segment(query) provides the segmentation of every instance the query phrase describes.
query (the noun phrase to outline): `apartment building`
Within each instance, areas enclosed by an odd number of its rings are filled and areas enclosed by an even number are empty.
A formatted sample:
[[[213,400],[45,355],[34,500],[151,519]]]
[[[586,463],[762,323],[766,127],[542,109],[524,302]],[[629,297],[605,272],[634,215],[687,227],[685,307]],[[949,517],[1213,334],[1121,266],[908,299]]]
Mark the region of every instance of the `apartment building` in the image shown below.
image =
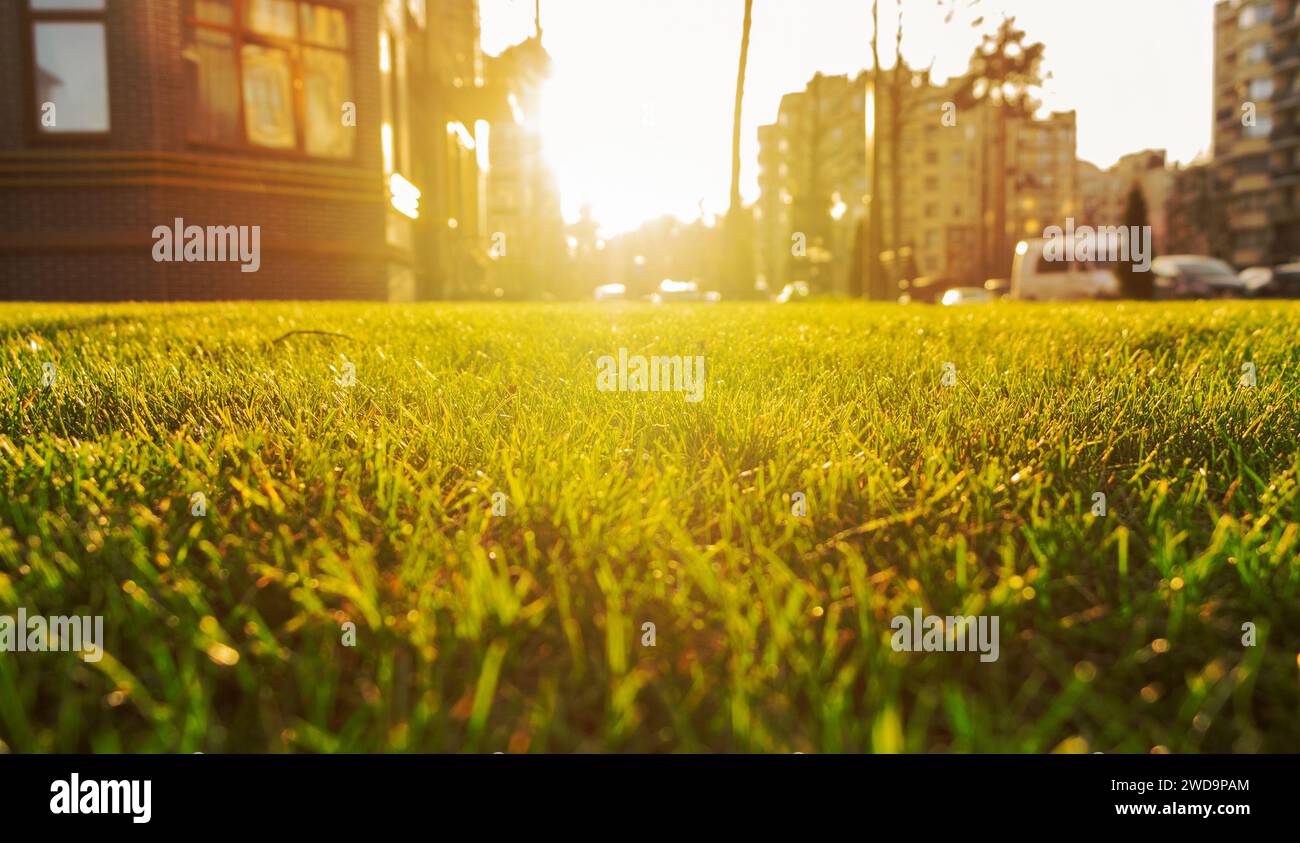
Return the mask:
[[[1012,119],[1008,133],[1008,172],[1006,240],[1002,242],[994,263],[994,270],[1003,278],[1008,274],[1015,244],[1022,239],[1042,237],[1045,229],[1051,226],[1064,226],[1066,219],[1078,216],[1080,208],[1076,151],[1077,137],[1076,112],[1051,112],[1040,119]]]
[[[1168,207],[1174,185],[1175,171],[1168,167],[1166,150],[1144,150],[1123,156],[1112,166],[1104,170],[1088,162],[1078,161],[1080,203],[1077,224],[1095,226],[1117,226],[1123,224],[1129,195],[1134,184],[1140,185],[1147,207],[1156,252],[1168,251],[1169,230]]]
[[[958,81],[942,86],[927,86],[917,97],[915,116],[904,125],[897,169],[888,144],[883,142],[876,147],[881,158],[882,184],[880,202],[886,265],[900,277],[925,276],[975,282],[980,235],[981,183],[980,130],[974,114],[962,115],[951,104]],[[898,178],[902,205],[898,212],[899,244],[895,250],[893,191],[894,178]],[[882,96],[881,102],[888,112],[891,104]]]
[[[757,271],[768,288],[776,289],[795,281],[807,282],[817,292],[847,293],[852,247],[864,218],[869,197],[867,159],[867,73],[855,77],[815,75],[803,91],[786,94],[781,100],[776,123],[759,127],[760,198],[756,212],[759,249]]]
[[[1270,259],[1275,262],[1293,261],[1300,256],[1300,0],[1275,0],[1272,13],[1273,127],[1270,136],[1271,149],[1270,168],[1274,190],[1271,209],[1272,237]]]
[[[1275,195],[1274,166],[1294,145],[1290,135],[1300,136],[1300,127],[1295,127],[1292,116],[1274,114],[1279,75],[1285,74],[1284,68],[1300,64],[1300,55],[1292,56],[1276,51],[1274,27],[1279,6],[1271,0],[1222,0],[1215,6],[1214,73],[1214,167],[1218,190],[1229,207],[1230,260],[1241,267],[1266,262],[1274,252],[1273,221]]]
[[[927,276],[955,284],[982,284],[985,274],[1006,276],[1018,241],[1059,223],[1078,210],[1075,113],[1067,112],[1028,118],[1007,117],[1005,127],[997,127],[998,112],[987,106],[959,112],[953,104],[960,79],[938,85],[927,82],[909,89],[897,163],[885,138],[873,145],[869,123],[871,107],[893,112],[884,85],[878,98],[869,98],[867,73],[856,77],[815,77],[804,91],[785,95],[775,124],[759,127],[760,167],[759,234],[762,272],[779,283],[828,277],[821,289],[846,293],[854,245],[863,243],[863,222],[873,200],[869,182],[868,155],[874,150],[880,157],[881,184],[876,200],[881,211],[882,261],[891,279]],[[994,142],[1005,137],[1005,190],[995,189]],[[807,259],[791,258],[791,236],[805,234],[809,250]],[[1001,232],[995,231],[993,209],[1000,195],[1006,199]],[[897,212],[893,206],[895,190],[902,199]]]

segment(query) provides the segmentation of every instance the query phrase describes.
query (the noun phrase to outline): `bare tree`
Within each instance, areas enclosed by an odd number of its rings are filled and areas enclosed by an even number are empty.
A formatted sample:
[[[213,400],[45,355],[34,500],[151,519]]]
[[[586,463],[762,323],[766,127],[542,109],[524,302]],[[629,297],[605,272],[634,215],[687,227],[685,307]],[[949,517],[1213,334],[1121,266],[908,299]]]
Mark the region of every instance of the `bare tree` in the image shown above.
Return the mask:
[[[928,96],[936,56],[932,56],[928,65],[922,69],[906,62],[902,54],[905,9],[913,5],[911,0],[896,0],[896,27],[894,43],[895,64],[887,79],[888,119],[883,141],[892,164],[889,179],[891,206],[888,250],[893,256],[887,281],[892,281],[891,289],[908,269],[903,259],[904,240],[902,219],[905,202],[902,187],[902,158],[903,138],[920,113],[920,105]],[[985,20],[977,11],[982,0],[932,0],[942,12],[944,25],[952,25],[959,17],[977,30]]]
[[[897,283],[905,271],[902,259],[903,242],[902,225],[904,200],[902,186],[903,169],[901,163],[903,137],[908,127],[913,121],[928,86],[933,63],[919,72],[908,65],[901,54],[904,28],[904,0],[897,0],[896,6],[895,61],[893,69],[887,78],[888,121],[884,141],[889,153],[891,167],[889,176],[890,196],[890,231],[887,251],[894,256],[884,277],[889,290],[896,295]]]
[[[881,184],[881,170],[879,150],[882,124],[881,118],[879,44],[879,0],[872,0],[871,11],[872,31],[870,41],[871,63],[870,78],[872,102],[872,123],[870,157],[870,200],[867,237],[862,254],[865,265],[863,272],[866,282],[867,297],[873,299],[886,298],[881,270],[880,255],[882,241]]]
[[[919,71],[908,65],[902,56],[904,9],[909,0],[895,0],[898,21],[895,36],[895,63],[892,73],[887,76],[879,69],[879,0],[872,0],[871,11],[870,67],[871,95],[874,106],[868,152],[871,156],[869,186],[871,198],[866,229],[855,243],[855,262],[857,271],[851,275],[851,294],[858,294],[864,281],[868,298],[891,298],[897,294],[896,284],[901,267],[903,197],[901,159],[902,139],[911,120],[916,116],[917,106],[927,92],[933,60],[925,70]],[[880,149],[888,149],[891,165],[889,180],[891,203],[890,249],[895,256],[887,279],[880,258],[884,244],[882,202],[883,191]],[[982,0],[933,0],[944,13],[943,22],[950,25],[959,14],[977,7]],[[979,27],[984,19],[976,16],[970,26]]]
[[[964,109],[983,104],[997,134],[983,131],[984,164],[981,168],[981,191],[983,202],[981,225],[985,225],[989,216],[987,202],[992,201],[992,230],[983,232],[981,239],[981,271],[986,279],[992,270],[1001,273],[1010,265],[1011,255],[1006,229],[1007,178],[1007,129],[1012,118],[1029,118],[1039,105],[1031,94],[1043,81],[1041,66],[1044,48],[1041,43],[1025,44],[1025,32],[1016,28],[1014,18],[1003,18],[996,32],[987,34],[973,53],[968,71],[956,94],[957,104]]]

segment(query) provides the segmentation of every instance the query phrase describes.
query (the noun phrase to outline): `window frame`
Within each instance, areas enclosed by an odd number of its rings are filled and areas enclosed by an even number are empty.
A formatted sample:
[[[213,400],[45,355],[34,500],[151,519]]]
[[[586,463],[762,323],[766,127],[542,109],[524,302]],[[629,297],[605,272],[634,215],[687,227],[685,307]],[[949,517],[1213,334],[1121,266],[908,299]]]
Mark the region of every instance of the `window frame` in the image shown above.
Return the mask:
[[[38,10],[33,8],[31,0],[20,0],[19,16],[24,92],[22,100],[26,107],[25,125],[28,145],[110,145],[114,139],[116,122],[113,118],[111,83],[111,53],[108,20],[109,6],[114,0],[104,0],[104,7],[100,9],[50,9]],[[42,23],[92,23],[101,25],[104,36],[104,62],[106,105],[108,128],[102,131],[50,132],[42,130],[38,115],[39,105],[36,101],[36,48],[35,27]]]
[[[250,29],[245,22],[246,0],[230,0],[234,24],[226,25],[202,20],[189,13],[181,14],[181,44],[187,44],[193,31],[201,29],[222,33],[231,38],[235,61],[237,93],[239,106],[238,125],[239,142],[231,143],[196,137],[186,127],[184,141],[192,147],[317,163],[356,164],[361,145],[359,139],[353,142],[350,155],[334,157],[310,154],[306,149],[306,106],[302,51],[306,48],[325,50],[344,55],[348,62],[348,76],[354,104],[358,95],[358,41],[353,7],[334,0],[294,0],[297,35],[293,38],[263,34]],[[294,147],[285,149],[261,146],[248,140],[244,94],[244,71],[243,48],[246,44],[285,51],[288,55],[294,124]],[[342,12],[346,21],[348,41],[346,49],[305,43],[301,33],[301,16],[298,9],[304,4],[325,7]]]

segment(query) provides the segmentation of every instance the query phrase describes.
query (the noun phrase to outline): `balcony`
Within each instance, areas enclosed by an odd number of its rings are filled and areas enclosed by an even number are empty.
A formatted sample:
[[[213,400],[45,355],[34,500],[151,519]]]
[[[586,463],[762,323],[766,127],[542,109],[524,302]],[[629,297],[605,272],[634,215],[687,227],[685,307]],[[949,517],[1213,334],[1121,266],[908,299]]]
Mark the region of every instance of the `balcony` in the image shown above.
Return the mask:
[[[1295,33],[1300,30],[1300,9],[1293,7],[1290,9],[1285,9],[1280,12],[1275,12],[1276,16],[1273,21],[1272,28],[1275,35],[1281,36]]]
[[[1300,221],[1300,205],[1289,204],[1287,205],[1277,205],[1269,213],[1270,222],[1275,225],[1292,223]]]
[[[1300,161],[1290,153],[1275,157],[1270,163],[1270,172],[1274,178],[1300,175]]]
[[[1292,43],[1291,45],[1273,53],[1272,58],[1272,63],[1275,71],[1281,71],[1296,67],[1300,67],[1300,44]]]
[[[1273,109],[1275,114],[1286,112],[1300,106],[1300,91],[1291,90],[1287,90],[1276,93],[1272,100]]]
[[[1300,124],[1294,123],[1277,124],[1268,135],[1269,140],[1274,143],[1283,143],[1294,142],[1300,139]]]

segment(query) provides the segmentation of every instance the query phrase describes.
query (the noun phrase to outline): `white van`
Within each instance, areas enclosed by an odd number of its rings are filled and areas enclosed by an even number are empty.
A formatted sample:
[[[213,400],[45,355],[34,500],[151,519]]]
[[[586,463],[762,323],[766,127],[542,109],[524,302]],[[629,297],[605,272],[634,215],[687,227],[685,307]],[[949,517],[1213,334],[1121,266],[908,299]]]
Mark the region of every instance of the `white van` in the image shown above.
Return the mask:
[[[1119,284],[1116,275],[1104,266],[1084,261],[1046,260],[1044,253],[1047,240],[1041,238],[1022,241],[1017,245],[1011,272],[1010,295],[1012,299],[1043,300],[1071,300],[1113,297],[1119,295]]]

